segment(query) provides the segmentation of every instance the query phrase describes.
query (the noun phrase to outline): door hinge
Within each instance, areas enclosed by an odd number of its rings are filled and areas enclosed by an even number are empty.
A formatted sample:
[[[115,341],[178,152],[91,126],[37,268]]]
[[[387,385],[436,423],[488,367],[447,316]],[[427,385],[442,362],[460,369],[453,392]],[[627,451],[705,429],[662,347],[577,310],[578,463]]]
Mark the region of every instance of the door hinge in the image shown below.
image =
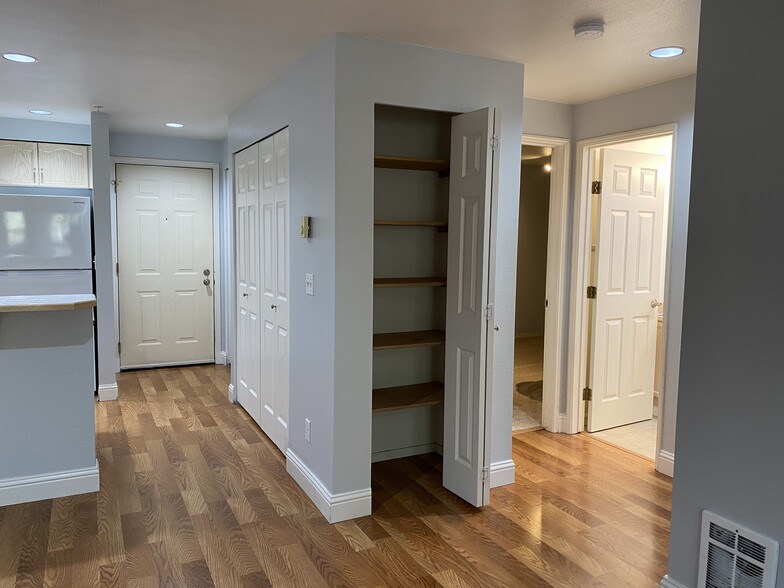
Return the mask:
[[[591,187],[591,194],[601,194],[602,192],[602,182],[600,181],[593,181]]]
[[[494,134],[491,138],[491,150],[495,152],[500,150],[500,136]]]
[[[117,347],[118,355],[122,354],[121,353],[121,342],[118,342]]]
[[[481,471],[481,478],[483,483],[487,483],[489,480],[489,472],[490,468],[488,467],[483,467]]]
[[[484,314],[486,319],[488,321],[492,320],[493,316],[493,304],[488,304],[485,308]]]
[[[119,275],[119,262],[116,262],[116,274]]]
[[[592,401],[592,389],[588,387],[587,387],[583,389],[582,398],[585,401]]]
[[[597,287],[593,286],[588,286],[587,288],[586,295],[588,299],[596,299],[597,297]]]

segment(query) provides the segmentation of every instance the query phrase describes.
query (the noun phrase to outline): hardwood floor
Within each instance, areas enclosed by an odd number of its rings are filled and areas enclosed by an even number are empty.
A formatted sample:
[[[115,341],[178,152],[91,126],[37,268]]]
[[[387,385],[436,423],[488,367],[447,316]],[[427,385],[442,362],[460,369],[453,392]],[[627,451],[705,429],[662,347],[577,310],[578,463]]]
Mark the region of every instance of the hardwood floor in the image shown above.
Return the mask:
[[[96,404],[97,444],[102,486],[99,493],[0,508],[0,588],[15,586],[242,587],[287,586],[461,586],[612,586],[655,586],[666,571],[671,481],[653,471],[649,462],[584,436],[552,435],[541,431],[516,435],[513,445],[517,484],[492,490],[492,505],[480,510],[467,506],[440,486],[439,462],[434,455],[373,464],[373,516],[330,526],[286,473],[284,458],[242,410],[226,402],[227,369],[210,366],[122,373],[119,380],[121,401]]]

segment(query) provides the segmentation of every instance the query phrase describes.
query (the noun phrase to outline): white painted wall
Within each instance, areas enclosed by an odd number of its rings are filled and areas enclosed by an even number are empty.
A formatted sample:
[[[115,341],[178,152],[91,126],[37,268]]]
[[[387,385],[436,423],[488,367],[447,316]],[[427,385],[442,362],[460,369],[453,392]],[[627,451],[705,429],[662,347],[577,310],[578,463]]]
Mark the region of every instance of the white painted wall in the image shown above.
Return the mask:
[[[333,488],[334,447],[335,343],[335,39],[332,37],[292,67],[229,117],[228,149],[232,154],[288,125],[290,134],[290,224],[295,230],[302,215],[312,216],[312,237],[306,241],[294,233],[291,237],[291,298],[290,447],[328,489]],[[307,271],[314,274],[314,297],[304,294],[304,275]],[[307,414],[312,417],[311,443],[304,442],[304,419]],[[372,200],[372,191],[366,197]]]
[[[370,435],[372,370],[373,182],[373,142],[374,102],[452,112],[467,112],[491,105],[501,109],[501,154],[498,211],[495,239],[500,251],[516,248],[519,195],[520,149],[522,130],[522,99],[523,65],[424,48],[344,35],[336,36],[337,60],[335,150],[336,163],[335,274],[335,384],[334,493],[370,487]],[[495,323],[501,327],[494,338],[494,360],[492,372],[492,417],[491,456],[493,463],[511,459],[511,424],[515,281],[515,257],[499,254],[496,261]],[[302,437],[302,425],[292,418],[292,438]]]
[[[675,164],[674,169],[675,179],[671,202],[672,212],[670,225],[669,280],[666,298],[667,304],[664,310],[667,324],[664,387],[664,395],[660,409],[662,424],[661,450],[674,454],[675,440],[675,427],[678,392],[678,377],[680,366],[680,349],[686,252],[686,240],[689,210],[689,185],[691,174],[691,162],[695,87],[696,79],[692,76],[575,106],[575,123],[573,136],[575,141],[677,122],[678,128],[674,149]],[[561,396],[561,406],[565,406],[565,397]]]
[[[572,138],[574,129],[575,106],[528,98],[525,98],[523,108],[523,133],[531,135],[537,135],[562,138]]]
[[[784,469],[781,458],[784,373],[781,300],[784,278],[779,261],[784,242],[781,220],[784,215],[780,178],[783,149],[780,134],[784,88],[780,73],[782,52],[780,24],[784,19],[784,4],[775,0],[757,0],[741,3],[730,0],[713,0],[702,3],[693,161],[678,416],[678,430],[668,575],[683,586],[696,586],[701,510],[706,508],[784,544]],[[779,552],[777,588],[784,588],[784,549]]]

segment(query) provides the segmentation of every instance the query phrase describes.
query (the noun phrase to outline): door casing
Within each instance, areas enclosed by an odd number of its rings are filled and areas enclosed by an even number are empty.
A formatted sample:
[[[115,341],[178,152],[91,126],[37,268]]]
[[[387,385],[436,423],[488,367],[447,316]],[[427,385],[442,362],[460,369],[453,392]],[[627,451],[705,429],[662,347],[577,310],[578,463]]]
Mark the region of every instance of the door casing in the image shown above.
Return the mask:
[[[225,282],[221,265],[222,252],[227,245],[221,238],[220,197],[220,166],[216,163],[162,160],[156,159],[120,157],[111,157],[111,178],[112,186],[116,187],[116,168],[117,164],[142,165],[177,168],[182,167],[212,170],[212,202],[213,224],[213,283],[218,285],[214,292],[214,355],[216,364],[226,364],[226,352],[221,349],[223,304],[222,293]],[[116,188],[110,191],[112,250],[112,260],[115,268],[118,260],[117,199]],[[119,339],[119,284],[117,271],[113,271],[113,287],[115,331]],[[117,347],[112,350],[119,364],[119,355]]]
[[[591,223],[593,205],[590,190],[593,177],[594,153],[597,147],[607,147],[631,141],[672,135],[672,145],[669,194],[671,199],[674,192],[676,151],[678,127],[677,123],[663,125],[578,141],[576,150],[573,221],[572,226],[572,262],[566,398],[564,432],[572,434],[582,432],[585,415],[585,408],[582,396],[588,359],[588,301],[585,295],[586,289],[590,285]],[[667,212],[667,223],[665,273],[663,290],[666,296],[669,292],[670,268],[667,262],[670,253],[674,206],[670,205]],[[671,468],[660,463],[660,444],[664,427],[674,429],[675,423],[665,422],[665,413],[660,405],[656,447],[656,469],[671,474]],[[665,306],[662,335],[662,374],[666,373],[666,348],[669,310]],[[661,389],[660,403],[666,402],[667,390]],[[664,377],[661,385],[664,389]]]

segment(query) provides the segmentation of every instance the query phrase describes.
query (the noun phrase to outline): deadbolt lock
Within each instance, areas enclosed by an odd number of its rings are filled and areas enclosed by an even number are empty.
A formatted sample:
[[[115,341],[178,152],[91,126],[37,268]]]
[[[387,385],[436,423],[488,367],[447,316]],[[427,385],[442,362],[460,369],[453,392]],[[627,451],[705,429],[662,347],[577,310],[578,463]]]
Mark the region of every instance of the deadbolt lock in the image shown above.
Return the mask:
[[[208,269],[204,269],[203,271],[203,275],[205,276],[209,276],[210,274],[210,270]]]

